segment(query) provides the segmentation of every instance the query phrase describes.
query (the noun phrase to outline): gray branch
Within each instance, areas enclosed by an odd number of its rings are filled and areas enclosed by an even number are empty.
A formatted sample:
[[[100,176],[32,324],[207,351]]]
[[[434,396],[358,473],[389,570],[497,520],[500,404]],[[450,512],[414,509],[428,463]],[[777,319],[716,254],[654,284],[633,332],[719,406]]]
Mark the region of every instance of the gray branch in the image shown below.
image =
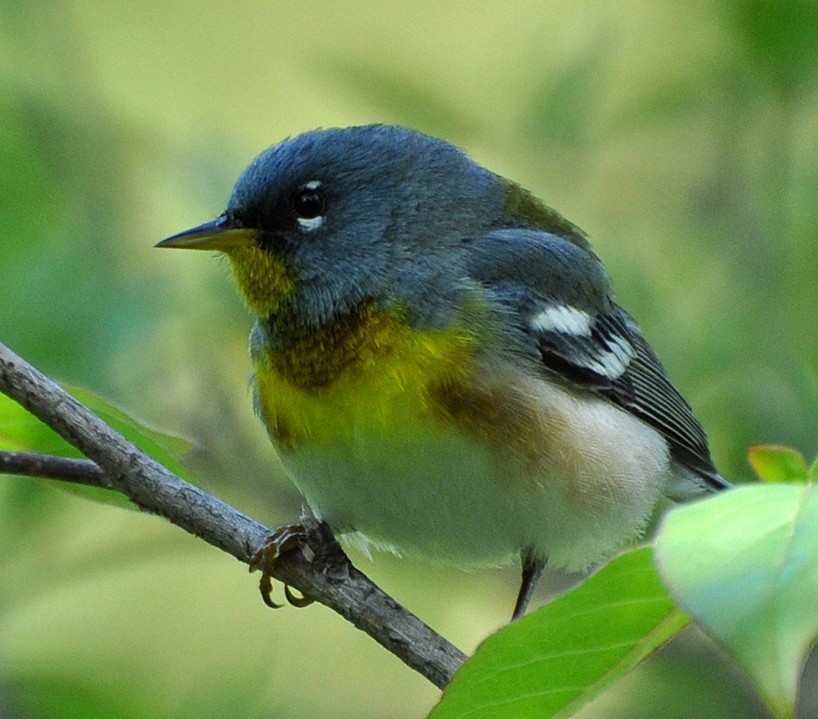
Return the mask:
[[[247,564],[270,533],[270,529],[245,516],[232,507],[176,476],[102,421],[89,409],[0,343],[0,391],[17,401],[90,459],[90,463],[82,465],[89,477],[96,476],[103,485],[122,492],[139,507],[162,517]],[[286,552],[271,569],[275,578],[334,610],[439,687],[444,687],[465,659],[465,655],[392,599],[353,566],[323,525],[314,524],[308,528],[307,550]],[[81,475],[74,474],[74,481],[81,481]],[[55,478],[66,479],[66,471]],[[44,475],[35,471],[26,474]]]
[[[49,455],[32,452],[8,451],[0,451],[0,474],[12,474],[60,480],[85,485],[109,489],[113,489],[110,477],[92,460]]]

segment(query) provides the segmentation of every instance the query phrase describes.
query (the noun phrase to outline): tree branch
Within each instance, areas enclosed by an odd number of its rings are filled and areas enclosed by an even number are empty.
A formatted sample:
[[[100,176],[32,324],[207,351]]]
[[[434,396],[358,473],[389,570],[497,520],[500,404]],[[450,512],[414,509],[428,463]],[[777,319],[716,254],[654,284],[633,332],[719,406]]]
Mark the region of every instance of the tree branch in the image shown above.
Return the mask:
[[[91,463],[81,465],[86,471],[93,465],[86,478],[98,470],[104,485],[122,492],[141,508],[163,517],[247,564],[270,533],[269,529],[242,514],[235,509],[176,476],[102,421],[87,408],[0,343],[0,391],[17,401],[90,459]],[[281,556],[273,567],[266,567],[275,578],[333,609],[439,687],[444,687],[465,659],[465,655],[396,602],[351,565],[326,528],[314,522],[308,528],[307,551],[291,551]]]

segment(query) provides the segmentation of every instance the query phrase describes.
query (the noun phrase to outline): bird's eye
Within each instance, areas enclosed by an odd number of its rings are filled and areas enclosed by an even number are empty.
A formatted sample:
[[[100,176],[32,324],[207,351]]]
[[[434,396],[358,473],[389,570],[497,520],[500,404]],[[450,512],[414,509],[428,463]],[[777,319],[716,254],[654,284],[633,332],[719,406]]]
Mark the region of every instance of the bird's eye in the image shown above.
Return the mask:
[[[326,208],[326,198],[324,192],[314,183],[308,183],[294,194],[292,198],[292,207],[298,218],[305,220],[311,220],[322,216]]]

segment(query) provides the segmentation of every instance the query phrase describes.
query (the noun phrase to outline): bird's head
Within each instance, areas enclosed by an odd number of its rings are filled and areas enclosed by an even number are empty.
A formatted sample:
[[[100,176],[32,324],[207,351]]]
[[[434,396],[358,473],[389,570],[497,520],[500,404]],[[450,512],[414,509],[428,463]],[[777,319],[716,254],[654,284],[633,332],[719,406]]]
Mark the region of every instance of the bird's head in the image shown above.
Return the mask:
[[[451,271],[462,249],[472,238],[496,224],[507,202],[506,186],[500,178],[468,159],[461,151],[447,143],[410,130],[379,125],[313,131],[282,142],[261,153],[240,176],[224,213],[217,219],[164,240],[158,246],[222,251],[228,256],[240,291],[252,312],[265,319],[287,307],[309,324],[319,324],[368,299],[385,305],[422,292],[435,294],[434,276]]]

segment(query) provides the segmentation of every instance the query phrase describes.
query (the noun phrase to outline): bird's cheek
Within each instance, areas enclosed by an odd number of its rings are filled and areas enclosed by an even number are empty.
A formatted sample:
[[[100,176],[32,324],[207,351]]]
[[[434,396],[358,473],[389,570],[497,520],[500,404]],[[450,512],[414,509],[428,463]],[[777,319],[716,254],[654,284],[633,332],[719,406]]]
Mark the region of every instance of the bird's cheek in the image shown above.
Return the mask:
[[[233,248],[226,252],[230,262],[232,272],[244,301],[250,310],[261,317],[265,317],[278,311],[282,303],[294,290],[294,283],[280,258],[252,244],[252,246]]]

